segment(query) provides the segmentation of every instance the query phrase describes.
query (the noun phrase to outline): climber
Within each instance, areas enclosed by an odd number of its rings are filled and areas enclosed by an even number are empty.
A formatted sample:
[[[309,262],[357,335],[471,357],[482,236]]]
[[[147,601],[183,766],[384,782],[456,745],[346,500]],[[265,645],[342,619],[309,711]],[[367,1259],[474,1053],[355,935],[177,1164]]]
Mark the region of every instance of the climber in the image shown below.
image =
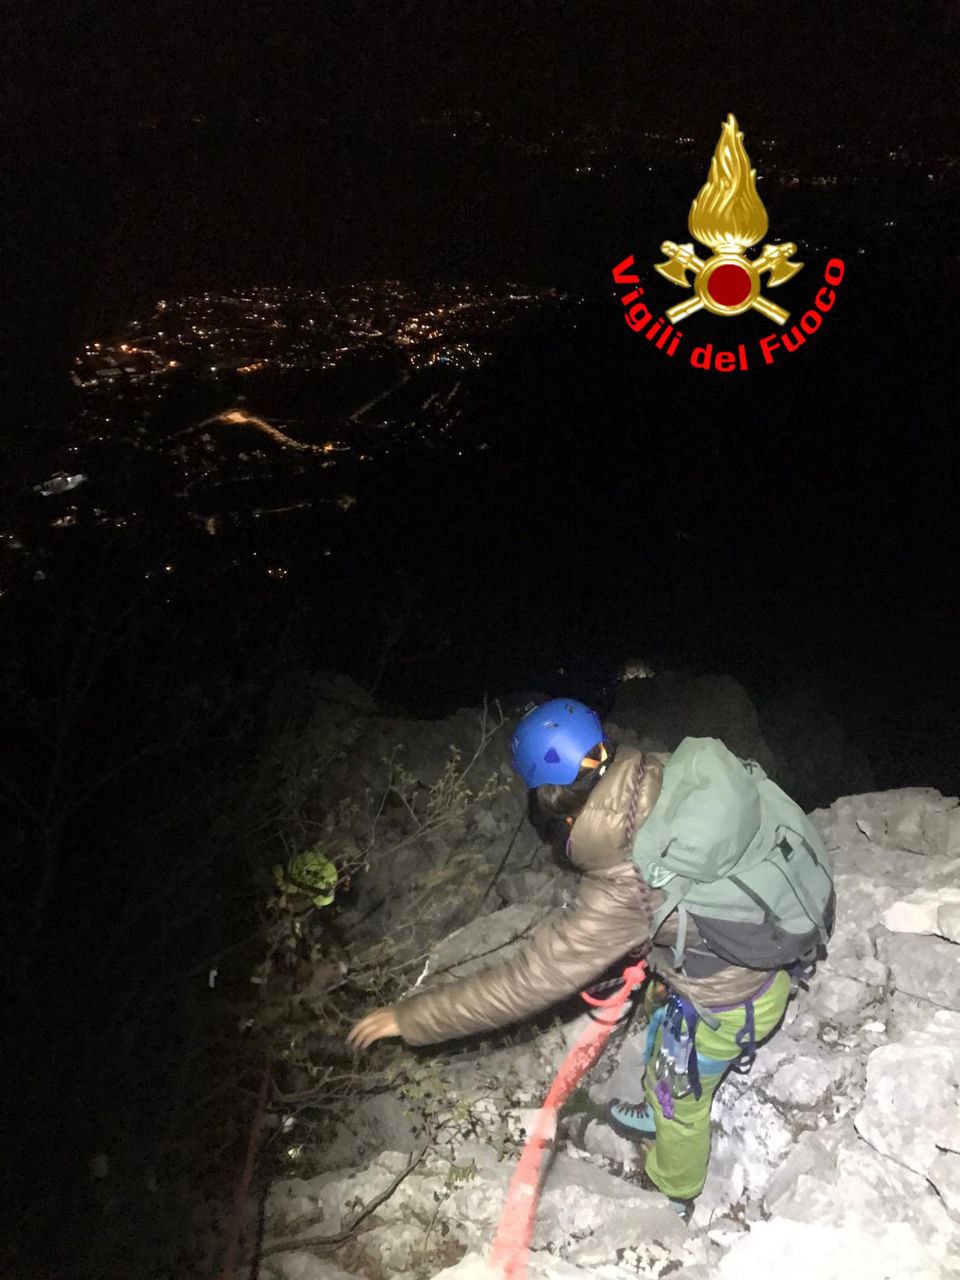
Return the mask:
[[[555,699],[527,712],[518,724],[513,741],[514,766],[531,791],[531,815],[542,835],[561,831],[570,861],[583,873],[577,903],[540,927],[517,954],[478,973],[374,1011],[353,1026],[347,1041],[355,1050],[398,1034],[411,1045],[429,1044],[501,1026],[531,1015],[587,986],[623,957],[644,952],[657,979],[646,991],[647,1030],[644,1068],[635,1099],[612,1100],[607,1111],[610,1126],[633,1141],[649,1142],[644,1165],[646,1177],[687,1221],[706,1178],[710,1147],[710,1111],[713,1095],[727,1070],[748,1071],[758,1044],[778,1028],[801,965],[810,963],[832,930],[835,904],[829,860],[818,835],[802,811],[751,761],[741,761],[715,738],[685,738],[671,756],[611,744],[596,713],[575,700]]]

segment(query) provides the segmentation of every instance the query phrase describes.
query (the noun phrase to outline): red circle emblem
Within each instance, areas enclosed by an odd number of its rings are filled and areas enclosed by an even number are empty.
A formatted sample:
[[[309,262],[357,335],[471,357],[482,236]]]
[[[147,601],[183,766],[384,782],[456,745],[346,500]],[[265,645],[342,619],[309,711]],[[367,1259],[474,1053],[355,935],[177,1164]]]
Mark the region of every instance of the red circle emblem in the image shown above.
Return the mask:
[[[712,300],[723,306],[735,306],[743,302],[749,295],[751,288],[751,277],[744,268],[734,263],[727,263],[717,267],[710,275],[706,285]]]

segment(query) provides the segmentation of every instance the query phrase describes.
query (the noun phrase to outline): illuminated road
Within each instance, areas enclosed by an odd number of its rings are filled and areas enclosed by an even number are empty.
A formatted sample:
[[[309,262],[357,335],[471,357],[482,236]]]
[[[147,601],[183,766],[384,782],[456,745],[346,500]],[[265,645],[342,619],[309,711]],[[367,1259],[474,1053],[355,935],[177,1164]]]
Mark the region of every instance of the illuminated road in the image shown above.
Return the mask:
[[[409,369],[404,369],[400,379],[392,386],[361,406],[349,416],[349,421],[357,422],[361,416],[383,400],[396,392],[402,387],[409,383],[411,375]]]

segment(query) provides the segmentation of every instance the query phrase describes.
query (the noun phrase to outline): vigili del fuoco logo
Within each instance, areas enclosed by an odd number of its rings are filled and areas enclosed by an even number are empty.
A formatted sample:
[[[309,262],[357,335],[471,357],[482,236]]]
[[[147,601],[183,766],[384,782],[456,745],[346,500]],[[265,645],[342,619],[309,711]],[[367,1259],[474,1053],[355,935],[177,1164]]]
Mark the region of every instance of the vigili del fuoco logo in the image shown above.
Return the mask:
[[[667,260],[654,265],[657,273],[691,294],[656,318],[646,302],[639,300],[644,293],[632,253],[612,269],[614,283],[633,287],[621,297],[626,325],[671,358],[686,349],[691,367],[726,372],[749,369],[751,361],[746,341],[720,348],[715,330],[705,326],[696,335],[694,319],[686,343],[679,325],[701,312],[730,319],[752,309],[780,327],[759,340],[756,348],[764,364],[771,365],[784,355],[798,351],[820,329],[825,315],[832,309],[845,269],[842,259],[830,258],[823,271],[823,282],[807,309],[790,325],[791,311],[771,300],[765,292],[789,283],[805,266],[793,258],[798,246],[791,242],[764,244],[761,253],[751,258],[746,253],[763,240],[769,226],[768,214],[756,190],[756,171],[751,167],[736,120],[730,113],[722,128],[706,182],[692,203],[687,221],[691,237],[712,252],[699,257],[692,243],[679,244],[666,239],[660,247]]]

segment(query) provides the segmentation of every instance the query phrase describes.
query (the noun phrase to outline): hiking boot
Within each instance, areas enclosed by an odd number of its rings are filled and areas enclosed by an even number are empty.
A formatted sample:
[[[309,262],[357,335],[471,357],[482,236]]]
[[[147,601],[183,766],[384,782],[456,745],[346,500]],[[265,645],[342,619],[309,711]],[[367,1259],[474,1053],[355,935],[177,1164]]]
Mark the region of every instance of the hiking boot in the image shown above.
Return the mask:
[[[666,1197],[668,1205],[687,1226],[689,1226],[695,1207],[694,1199],[685,1200]],[[661,1190],[645,1171],[641,1170],[630,1179],[644,1190],[664,1195]]]
[[[689,1226],[694,1210],[694,1200],[681,1200],[672,1198],[667,1200],[670,1207],[681,1219],[685,1225]]]
[[[615,1132],[630,1140],[640,1140],[655,1136],[656,1128],[654,1112],[645,1101],[629,1102],[614,1098],[607,1107],[607,1120]]]

